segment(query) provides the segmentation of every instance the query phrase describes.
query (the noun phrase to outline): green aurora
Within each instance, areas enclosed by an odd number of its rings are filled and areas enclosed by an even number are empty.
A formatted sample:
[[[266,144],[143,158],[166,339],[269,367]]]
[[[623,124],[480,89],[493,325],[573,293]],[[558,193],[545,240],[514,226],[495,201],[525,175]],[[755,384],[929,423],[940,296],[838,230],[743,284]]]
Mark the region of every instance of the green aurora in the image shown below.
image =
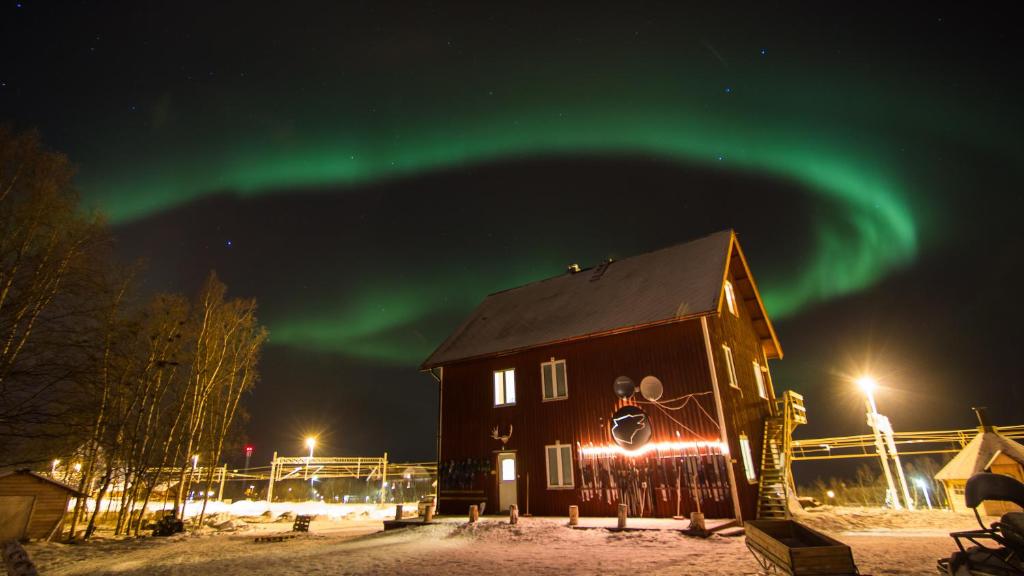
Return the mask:
[[[171,159],[128,161],[135,169],[117,171],[118,177],[85,177],[87,195],[116,221],[132,220],[179,205],[209,192],[226,190],[244,196],[305,187],[361,184],[486,162],[550,154],[636,153],[726,170],[757,173],[793,181],[794,188],[815,194],[827,208],[808,226],[817,238],[806,260],[788,270],[759,274],[765,303],[776,320],[798,313],[803,307],[865,289],[917,255],[929,213],[915,208],[910,200],[922,192],[911,187],[893,135],[916,134],[947,109],[936,101],[923,108],[912,94],[893,95],[867,90],[853,77],[829,87],[780,89],[778,79],[759,71],[737,86],[709,77],[626,84],[627,75],[609,74],[607,83],[580,86],[554,80],[542,98],[507,80],[479,79],[455,92],[432,85],[417,99],[404,98],[372,108],[372,121],[344,111],[372,105],[355,101],[284,103],[282,109],[330,110],[322,116],[292,114],[283,124],[257,132],[237,118],[261,114],[258,106],[245,115],[236,109],[211,123],[187,150]],[[447,306],[465,313],[488,292],[559,273],[563,264],[538,260],[520,265],[514,275],[500,267],[485,280],[468,278],[442,266],[414,288],[376,287],[344,303],[330,303],[318,310],[279,312],[269,317],[274,342],[410,364],[422,359],[431,345],[406,341],[402,331]],[[477,94],[461,98],[462,106],[440,104],[459,94]],[[188,133],[171,130],[168,136],[181,142],[190,138]],[[209,107],[226,107],[227,95]],[[616,95],[593,98],[595,92]]]

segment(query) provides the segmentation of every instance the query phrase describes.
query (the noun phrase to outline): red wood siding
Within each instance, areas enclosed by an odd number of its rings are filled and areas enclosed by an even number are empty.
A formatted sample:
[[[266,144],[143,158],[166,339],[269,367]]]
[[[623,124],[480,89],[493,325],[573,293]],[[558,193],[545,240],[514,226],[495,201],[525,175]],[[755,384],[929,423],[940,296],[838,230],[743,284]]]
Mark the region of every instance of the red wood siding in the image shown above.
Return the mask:
[[[511,425],[514,432],[504,449],[517,452],[518,474],[518,506],[536,515],[565,515],[570,504],[578,504],[583,515],[614,515],[618,503],[617,495],[581,493],[580,446],[610,445],[609,419],[622,403],[611,390],[615,377],[627,375],[638,384],[647,375],[657,376],[665,386],[663,400],[695,393],[706,393],[697,399],[707,416],[692,403],[684,409],[666,414],[651,404],[642,404],[652,428],[652,442],[683,440],[718,440],[717,415],[711,385],[704,334],[699,319],[626,333],[533,349],[508,356],[444,366],[440,463],[473,459],[485,462],[484,472],[476,474],[469,486],[462,486],[457,493],[442,482],[439,510],[444,513],[462,513],[477,496],[465,490],[480,490],[489,510],[497,510],[496,454],[503,449],[501,442],[490,437],[495,425],[505,435]],[[547,488],[544,446],[556,443],[573,444],[575,490],[552,490]],[[663,462],[648,471],[652,506],[644,515],[670,516],[676,513],[674,464]],[[720,471],[714,471],[706,454],[701,478],[709,483],[702,490],[702,510],[710,517],[733,517],[729,488],[722,489]],[[568,400],[542,401],[541,363],[553,358],[566,360]],[[516,405],[501,407],[493,406],[493,371],[510,368],[516,369]],[[695,506],[688,486],[682,486],[681,513],[688,514]],[[753,444],[760,445],[757,434],[747,431]],[[738,444],[732,448],[733,459],[739,456]],[[742,469],[736,468],[738,479],[743,480]],[[655,465],[642,461],[641,468]]]
[[[737,289],[738,316],[732,314],[723,303],[721,315],[708,317],[707,322],[720,389],[732,457],[735,461],[734,470],[744,519],[755,518],[758,486],[746,480],[739,443],[739,434],[745,434],[749,438],[752,456],[759,479],[764,429],[764,421],[771,413],[771,407],[774,397],[770,375],[763,372],[768,399],[762,398],[759,394],[753,368],[755,359],[762,367],[767,367],[767,362],[760,339],[754,329],[749,309],[757,304],[755,300],[744,301]],[[729,381],[723,343],[731,348],[737,376],[738,389],[729,385]]]

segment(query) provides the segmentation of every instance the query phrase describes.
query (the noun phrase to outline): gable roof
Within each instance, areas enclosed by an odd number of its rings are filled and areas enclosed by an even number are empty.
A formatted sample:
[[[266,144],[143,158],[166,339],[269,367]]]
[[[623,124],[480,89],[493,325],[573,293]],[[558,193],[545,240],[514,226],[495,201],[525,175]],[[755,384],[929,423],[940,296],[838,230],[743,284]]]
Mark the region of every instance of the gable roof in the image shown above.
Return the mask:
[[[543,345],[627,331],[714,314],[721,310],[725,278],[731,271],[737,296],[745,302],[769,358],[781,358],[782,352],[734,232],[724,230],[696,240],[612,262],[606,262],[592,269],[562,275],[489,295],[422,365],[423,370],[459,361],[506,354]]]
[[[988,468],[999,452],[1003,454],[1024,466],[1024,446],[1001,434],[993,427],[980,427],[979,432],[960,452],[935,475],[935,480],[966,480],[976,473],[981,472]]]
[[[87,495],[79,491],[75,488],[67,484],[26,469],[13,470],[15,471],[0,472],[0,480],[8,476],[21,475],[25,475],[30,476],[38,480],[53,484],[77,497],[87,497]]]

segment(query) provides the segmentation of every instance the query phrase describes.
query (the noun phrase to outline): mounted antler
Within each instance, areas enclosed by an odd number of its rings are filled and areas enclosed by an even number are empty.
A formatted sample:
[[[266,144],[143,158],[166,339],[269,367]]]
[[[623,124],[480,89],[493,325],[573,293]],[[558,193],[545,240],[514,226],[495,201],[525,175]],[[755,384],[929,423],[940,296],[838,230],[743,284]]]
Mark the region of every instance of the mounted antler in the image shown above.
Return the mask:
[[[508,441],[511,437],[513,432],[513,427],[510,423],[508,435],[501,435],[499,431],[499,427],[495,426],[492,430],[491,437],[496,440],[500,440],[504,446]]]

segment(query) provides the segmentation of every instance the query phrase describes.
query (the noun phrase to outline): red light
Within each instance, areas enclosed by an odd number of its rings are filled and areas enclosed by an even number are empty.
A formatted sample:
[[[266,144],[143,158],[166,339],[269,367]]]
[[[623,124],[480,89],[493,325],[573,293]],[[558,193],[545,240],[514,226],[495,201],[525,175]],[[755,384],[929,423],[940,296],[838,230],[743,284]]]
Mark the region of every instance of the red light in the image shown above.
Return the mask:
[[[246,456],[251,456],[255,448],[251,445],[246,445],[245,448],[245,452]]]

